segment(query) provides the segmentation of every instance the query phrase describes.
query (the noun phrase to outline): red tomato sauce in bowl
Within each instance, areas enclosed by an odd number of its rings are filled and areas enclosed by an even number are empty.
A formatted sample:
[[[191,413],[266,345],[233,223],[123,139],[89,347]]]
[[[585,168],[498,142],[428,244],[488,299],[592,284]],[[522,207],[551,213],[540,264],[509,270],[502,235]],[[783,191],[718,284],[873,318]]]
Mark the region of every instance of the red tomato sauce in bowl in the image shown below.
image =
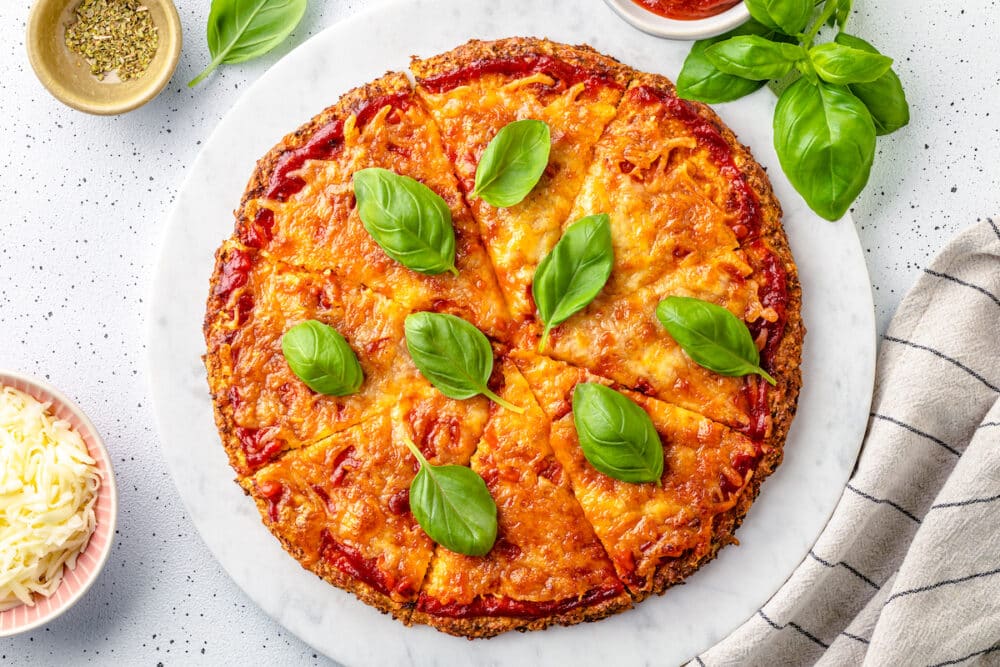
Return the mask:
[[[742,0],[632,0],[636,4],[653,13],[666,18],[681,20],[695,20],[717,15],[738,4]]]

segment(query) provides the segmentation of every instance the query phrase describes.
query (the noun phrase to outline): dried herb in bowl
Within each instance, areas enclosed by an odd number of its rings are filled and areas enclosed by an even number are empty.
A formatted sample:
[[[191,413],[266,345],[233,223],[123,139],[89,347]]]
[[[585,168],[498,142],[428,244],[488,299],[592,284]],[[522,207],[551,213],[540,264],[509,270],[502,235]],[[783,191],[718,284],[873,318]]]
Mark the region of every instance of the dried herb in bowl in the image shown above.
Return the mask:
[[[89,63],[91,73],[101,81],[113,72],[121,82],[138,78],[145,73],[157,51],[159,40],[157,29],[147,8],[136,0],[82,0],[74,11],[75,21],[66,26],[65,43],[69,50],[83,58]]]

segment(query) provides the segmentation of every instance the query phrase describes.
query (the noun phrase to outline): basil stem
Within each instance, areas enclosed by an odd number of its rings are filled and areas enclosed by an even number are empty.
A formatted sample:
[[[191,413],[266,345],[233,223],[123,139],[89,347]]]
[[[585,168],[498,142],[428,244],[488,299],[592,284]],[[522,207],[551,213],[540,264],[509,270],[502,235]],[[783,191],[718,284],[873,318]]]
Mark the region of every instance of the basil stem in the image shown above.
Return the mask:
[[[207,26],[207,40],[212,61],[188,86],[194,87],[207,77],[218,65],[239,63],[265,54],[284,41],[301,20],[307,5],[307,0],[212,0]]]
[[[659,303],[656,312],[658,319],[684,351],[698,364],[714,372],[727,376],[759,375],[772,385],[777,383],[760,365],[759,352],[745,323],[725,308],[709,302],[689,297],[671,296]]]
[[[447,270],[457,276],[458,272],[455,266],[455,238],[450,209],[444,199],[426,186],[412,178],[379,168],[367,168],[355,172],[353,176],[354,189],[359,215],[366,229],[387,255],[410,269],[426,274],[439,274]]]
[[[548,163],[550,148],[550,130],[547,124],[538,120],[526,119],[510,123],[500,130],[487,146],[477,166],[474,189],[469,198],[481,197],[485,201],[495,207],[510,207],[522,201],[533,189],[541,177]]]
[[[605,285],[610,275],[613,263],[613,251],[609,216],[603,213],[584,217],[571,224],[553,249],[539,264],[534,275],[532,292],[541,320],[546,325],[538,347],[539,353],[545,348],[551,329],[588,305]]]
[[[588,461],[599,471],[615,479],[633,483],[656,482],[660,486],[664,465],[663,445],[650,417],[640,406],[619,392],[597,383],[581,383],[575,387],[573,395],[573,418],[581,448]]]
[[[435,466],[430,464],[410,438],[404,435],[404,443],[420,464],[420,469],[410,484],[409,504],[415,519],[428,536],[435,542],[454,552],[469,556],[485,556],[492,548],[496,539],[498,527],[496,505],[483,479],[470,468],[456,465]]]
[[[493,352],[487,337],[474,326],[461,318],[448,314],[425,312],[419,312],[407,316],[404,325],[407,348],[414,363],[423,375],[440,391],[447,396],[457,399],[465,399],[481,394],[505,408],[519,414],[523,413],[524,409],[505,400],[489,389],[487,384],[493,369]]]
[[[281,340],[282,352],[293,373],[315,392],[326,395],[341,396],[356,393],[362,384],[364,376],[356,354],[341,334],[331,327],[315,320],[308,320],[293,327],[284,334]]]

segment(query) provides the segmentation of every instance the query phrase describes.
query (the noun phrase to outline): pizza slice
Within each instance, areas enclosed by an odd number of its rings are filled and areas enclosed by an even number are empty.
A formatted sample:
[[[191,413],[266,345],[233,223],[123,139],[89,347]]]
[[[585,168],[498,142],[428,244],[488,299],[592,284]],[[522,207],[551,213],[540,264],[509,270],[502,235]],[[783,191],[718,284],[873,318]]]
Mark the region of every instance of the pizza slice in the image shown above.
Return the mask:
[[[331,271],[351,285],[368,287],[413,310],[432,309],[460,315],[491,335],[497,336],[506,319],[506,308],[492,272],[476,224],[464,202],[436,128],[417,101],[405,74],[391,72],[379,80],[350,92],[272,150],[259,163],[237,215],[237,233],[241,241],[283,261],[315,271]],[[376,166],[417,179],[442,197],[450,208],[456,239],[457,277],[451,274],[427,275],[412,270],[391,259],[366,231],[357,211],[352,178],[355,171]]]
[[[614,251],[614,266],[606,286],[588,307],[553,330],[545,352],[556,358],[589,368],[626,386],[705,415],[762,439],[771,435],[773,417],[768,405],[781,405],[780,394],[796,386],[800,335],[785,335],[802,324],[788,319],[790,301],[799,299],[794,266],[780,227],[780,209],[762,172],[744,148],[707,107],[676,98],[671,82],[662,77],[639,73],[623,97],[618,112],[598,142],[589,171],[567,222],[595,212],[609,213]],[[748,324],[762,353],[763,365],[783,383],[771,393],[760,378],[723,377],[696,364],[679,347],[655,317],[656,303],[669,296],[691,296],[724,306]],[[535,321],[518,334],[529,343],[537,338],[542,326]]]
[[[403,441],[409,436],[433,465],[467,465],[483,433],[488,414],[487,400],[479,397],[460,402],[444,396],[424,380],[413,378],[391,404],[359,424],[317,441],[294,449],[242,480],[241,485],[254,499],[265,524],[300,563],[332,583],[356,594],[360,599],[407,621],[435,547],[414,519],[409,506],[409,486],[419,468]]]
[[[491,552],[483,557],[464,556],[439,546],[418,598],[413,619],[460,636],[490,636],[513,629],[525,630],[602,618],[632,604],[606,553],[569,488],[569,478],[549,447],[549,419],[536,402],[524,378],[511,361],[505,361],[496,372],[502,382],[501,396],[527,410],[521,415],[495,406],[471,463],[471,468],[485,480],[498,509],[498,539]]]
[[[396,366],[405,362],[398,360],[406,311],[373,291],[362,288],[346,288],[332,273],[314,274],[268,258],[252,248],[230,241],[219,250],[205,321],[205,333],[208,350],[205,358],[217,422],[230,460],[239,475],[247,475],[293,446],[314,442],[376,414],[395,400]],[[290,327],[311,318],[327,324],[343,335],[357,355],[365,377],[358,393],[341,397],[316,394],[293,373],[282,353],[281,338]]]
[[[417,91],[440,130],[444,145],[466,195],[472,192],[479,158],[496,133],[512,121],[530,118],[547,122],[552,139],[548,168],[532,192],[521,202],[509,208],[496,208],[477,198],[469,201],[514,321],[529,317],[535,309],[530,297],[532,276],[539,262],[555,244],[590,162],[593,146],[612,116],[631,75],[631,70],[585,46],[573,47],[531,38],[512,38],[492,42],[472,41],[448,53],[411,63],[417,82]]]
[[[582,382],[614,383],[582,369],[523,351],[511,354],[552,423],[550,443],[557,460],[567,475],[576,498],[612,560],[618,574],[637,600],[676,584],[713,557],[722,546],[735,541],[733,535],[754,498],[762,480],[780,463],[781,449],[754,442],[746,436],[692,412],[616,386],[649,414],[662,440],[665,459],[661,485],[622,482],[600,473],[587,461],[579,444],[572,414],[572,397],[575,386]]]

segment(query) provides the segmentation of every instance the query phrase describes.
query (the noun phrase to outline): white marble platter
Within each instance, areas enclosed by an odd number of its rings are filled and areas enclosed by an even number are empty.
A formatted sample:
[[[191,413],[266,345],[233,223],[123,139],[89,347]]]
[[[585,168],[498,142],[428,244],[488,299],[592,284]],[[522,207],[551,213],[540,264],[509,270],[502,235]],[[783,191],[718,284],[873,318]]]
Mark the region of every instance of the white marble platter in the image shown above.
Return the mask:
[[[504,0],[493,2],[411,0],[380,5],[331,27],[288,55],[251,86],[218,126],[191,169],[168,224],[150,308],[149,353],[151,388],[168,465],[191,517],[211,551],[241,588],[279,623],[327,655],[348,665],[527,664],[676,664],[707,648],[752,615],[777,589],[808,552],[836,504],[854,464],[867,421],[874,373],[875,329],[870,283],[858,238],[850,218],[829,224],[810,212],[782,175],[772,147],[771,121],[775,100],[766,90],[716,110],[768,170],[785,212],[785,226],[801,273],[806,326],[804,386],[782,466],[766,484],[738,535],[743,545],[730,547],[682,586],[603,622],[472,642],[422,627],[408,628],[316,578],[285,553],[261,523],[255,507],[234,482],[215,428],[201,358],[204,351],[201,326],[214,251],[233,229],[232,214],[256,160],[277,141],[350,88],[392,70],[405,70],[411,55],[431,56],[471,39],[534,35],[572,43],[587,43],[639,69],[676,77],[690,44],[651,38],[622,22],[601,0]]]

